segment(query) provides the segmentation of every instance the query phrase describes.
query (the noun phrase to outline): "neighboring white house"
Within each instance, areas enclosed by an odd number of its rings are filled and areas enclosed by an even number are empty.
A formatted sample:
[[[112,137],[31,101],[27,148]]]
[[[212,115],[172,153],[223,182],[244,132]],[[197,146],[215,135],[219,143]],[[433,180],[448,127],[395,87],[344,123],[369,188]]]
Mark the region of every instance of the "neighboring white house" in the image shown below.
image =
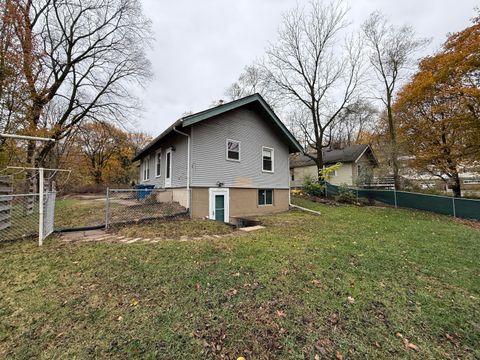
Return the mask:
[[[229,222],[233,222],[230,218],[283,211],[289,209],[289,155],[303,150],[301,146],[259,94],[255,94],[181,118],[156,138],[133,159],[140,160],[140,184],[150,184],[167,190],[161,194],[171,198],[190,211],[191,216],[198,218],[203,217]]]
[[[338,163],[342,164],[339,170],[332,174],[329,182],[335,185],[340,185],[345,184],[350,186],[357,185],[357,181],[361,181],[369,178],[373,178],[373,169],[378,166],[378,162],[370,145],[366,144],[353,145],[340,150],[323,149],[323,156],[324,163],[327,167]],[[290,155],[290,165],[291,187],[302,187],[306,176],[310,176],[314,178],[318,178],[318,169],[313,159],[302,153]]]

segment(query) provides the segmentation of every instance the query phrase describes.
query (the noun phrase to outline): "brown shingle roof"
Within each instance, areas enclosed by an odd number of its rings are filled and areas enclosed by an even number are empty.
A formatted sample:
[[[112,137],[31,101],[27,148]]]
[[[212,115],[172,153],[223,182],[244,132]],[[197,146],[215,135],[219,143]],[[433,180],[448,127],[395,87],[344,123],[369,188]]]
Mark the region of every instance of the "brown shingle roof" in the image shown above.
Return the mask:
[[[353,162],[358,159],[359,156],[369,148],[371,149],[368,144],[359,144],[357,145],[353,145],[340,150],[333,150],[325,149],[322,151],[325,164],[333,164],[338,162],[345,163],[349,162]],[[297,153],[292,155],[290,159],[290,168],[308,166],[316,165],[312,159],[305,155],[301,153]],[[373,155],[375,164],[377,162]]]

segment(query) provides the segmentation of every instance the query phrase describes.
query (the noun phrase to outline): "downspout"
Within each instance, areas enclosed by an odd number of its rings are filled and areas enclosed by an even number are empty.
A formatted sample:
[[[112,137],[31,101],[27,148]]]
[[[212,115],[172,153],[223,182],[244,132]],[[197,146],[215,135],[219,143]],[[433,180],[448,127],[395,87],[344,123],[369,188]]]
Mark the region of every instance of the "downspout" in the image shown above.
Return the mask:
[[[191,146],[191,139],[190,135],[181,131],[177,130],[175,126],[174,125],[173,130],[174,131],[182,135],[187,137],[187,182],[186,186],[187,190],[187,205],[190,217],[192,216],[191,203],[190,181],[190,156],[191,150],[190,152]]]
[[[287,165],[288,167],[288,186],[289,190],[288,197],[289,206],[291,207],[292,206],[291,201],[291,181],[290,164],[290,152],[288,155]]]

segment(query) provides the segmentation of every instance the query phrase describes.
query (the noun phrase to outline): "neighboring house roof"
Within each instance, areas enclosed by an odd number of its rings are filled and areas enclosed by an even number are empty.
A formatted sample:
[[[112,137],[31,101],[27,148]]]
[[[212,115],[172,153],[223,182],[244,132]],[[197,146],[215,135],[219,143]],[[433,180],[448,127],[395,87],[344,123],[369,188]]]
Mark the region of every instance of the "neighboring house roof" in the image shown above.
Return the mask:
[[[302,152],[303,148],[281,121],[260,94],[253,94],[240,99],[229,102],[206,110],[183,117],[176,121],[144,148],[134,157],[133,161],[139,160],[146,153],[153,148],[165,137],[177,128],[184,128],[194,124],[222,114],[232,110],[244,107],[252,108],[258,111],[262,114],[272,123],[289,146],[290,152]]]
[[[323,156],[323,160],[325,164],[344,163],[354,162],[358,160],[363,154],[367,152],[371,155],[370,158],[376,167],[378,163],[369,144],[360,144],[358,145],[353,145],[340,150],[332,150],[326,149],[322,150]],[[309,166],[315,165],[315,161],[303,153],[292,155],[290,161],[290,168]]]

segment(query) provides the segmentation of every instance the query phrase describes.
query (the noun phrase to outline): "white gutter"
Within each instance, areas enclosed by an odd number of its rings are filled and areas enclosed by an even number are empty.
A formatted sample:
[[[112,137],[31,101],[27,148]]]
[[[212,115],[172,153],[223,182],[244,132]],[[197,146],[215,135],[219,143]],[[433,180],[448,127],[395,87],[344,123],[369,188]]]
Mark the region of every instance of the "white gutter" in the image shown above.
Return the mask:
[[[191,145],[191,139],[190,135],[181,131],[177,130],[175,126],[174,125],[173,130],[174,131],[182,135],[187,137],[187,186],[186,184],[187,190],[187,195],[188,193],[187,200],[187,205],[190,216],[192,215],[191,204],[190,180],[190,170],[191,164],[190,166],[191,157],[190,159]]]

